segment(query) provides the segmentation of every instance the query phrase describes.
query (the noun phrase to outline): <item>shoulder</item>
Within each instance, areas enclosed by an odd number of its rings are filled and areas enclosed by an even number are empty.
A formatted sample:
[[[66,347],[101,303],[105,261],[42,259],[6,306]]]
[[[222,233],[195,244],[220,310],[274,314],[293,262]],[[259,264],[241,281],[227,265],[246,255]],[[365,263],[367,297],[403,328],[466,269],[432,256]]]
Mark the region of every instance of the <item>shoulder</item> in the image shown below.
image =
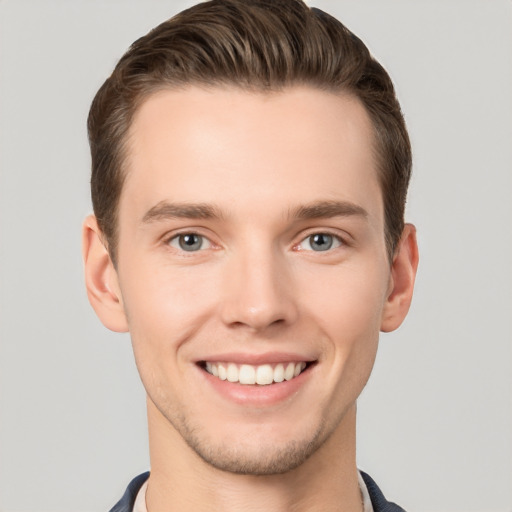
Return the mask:
[[[374,512],[405,512],[403,508],[392,502],[388,502],[384,496],[382,492],[373,479],[367,474],[361,471],[359,471],[367,487],[370,498],[373,506]]]
[[[128,486],[124,494],[117,504],[109,512],[132,512],[135,500],[138,492],[144,483],[149,477],[150,472],[146,472],[140,475],[139,475],[132,480]]]

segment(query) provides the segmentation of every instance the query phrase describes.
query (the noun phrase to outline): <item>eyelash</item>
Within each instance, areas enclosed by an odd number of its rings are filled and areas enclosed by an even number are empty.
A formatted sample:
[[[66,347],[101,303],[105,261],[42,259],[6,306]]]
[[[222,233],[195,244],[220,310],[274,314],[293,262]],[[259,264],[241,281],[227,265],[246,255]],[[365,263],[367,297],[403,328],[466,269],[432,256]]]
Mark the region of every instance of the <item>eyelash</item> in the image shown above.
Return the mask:
[[[177,250],[186,253],[200,252],[205,249],[203,246],[205,242],[209,245],[206,249],[212,248],[214,244],[209,238],[199,233],[192,231],[188,231],[176,234],[171,237],[167,238],[165,242],[168,246],[172,247]],[[201,245],[197,251],[188,251],[181,246],[180,239],[184,239],[186,237],[197,237],[201,239]],[[176,241],[176,246],[172,244]]]
[[[316,231],[309,234],[305,237],[297,244],[293,247],[300,251],[305,250],[313,252],[331,252],[331,251],[341,247],[347,245],[343,239],[338,235],[332,233],[328,231]],[[331,238],[331,244],[325,249],[316,251],[311,248],[311,242],[313,238],[320,236],[327,237]],[[300,246],[306,242],[310,243],[309,244],[310,248],[308,249],[301,248]]]
[[[343,238],[328,231],[315,231],[302,238],[300,242],[292,247],[298,251],[321,252],[327,253],[344,246],[348,245]],[[165,244],[181,252],[186,253],[202,252],[204,250],[213,248],[214,246],[213,242],[207,237],[199,233],[192,231],[188,231],[172,235],[174,236],[165,239]],[[319,236],[329,237],[331,244],[326,249],[315,251],[311,246],[312,239]],[[201,244],[198,249],[189,251],[184,248],[181,242],[184,237],[196,237],[200,238]],[[301,246],[308,241],[310,249],[305,249]],[[205,242],[208,246],[204,247]],[[192,247],[193,243],[188,246]],[[172,245],[174,241],[176,245]]]

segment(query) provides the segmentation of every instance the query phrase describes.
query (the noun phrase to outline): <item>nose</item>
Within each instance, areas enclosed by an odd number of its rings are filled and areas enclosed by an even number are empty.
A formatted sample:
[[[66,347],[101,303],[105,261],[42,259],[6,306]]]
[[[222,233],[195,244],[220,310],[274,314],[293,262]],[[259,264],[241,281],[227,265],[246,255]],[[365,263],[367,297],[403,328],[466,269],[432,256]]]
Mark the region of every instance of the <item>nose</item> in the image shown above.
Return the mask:
[[[225,269],[224,287],[224,297],[221,314],[224,324],[233,327],[245,327],[254,331],[262,331],[274,326],[292,324],[298,316],[297,306],[293,292],[292,271],[286,263],[286,257],[269,250],[264,254],[260,251],[248,251],[242,255],[234,256]]]

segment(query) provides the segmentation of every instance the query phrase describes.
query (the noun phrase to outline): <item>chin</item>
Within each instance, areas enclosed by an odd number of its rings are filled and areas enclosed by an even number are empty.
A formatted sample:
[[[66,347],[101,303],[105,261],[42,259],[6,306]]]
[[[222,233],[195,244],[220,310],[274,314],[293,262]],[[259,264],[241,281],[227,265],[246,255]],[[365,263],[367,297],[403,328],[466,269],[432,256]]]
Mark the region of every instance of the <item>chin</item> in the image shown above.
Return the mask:
[[[235,474],[261,476],[275,475],[286,473],[303,464],[325,441],[318,431],[311,439],[298,441],[288,441],[284,444],[277,445],[271,442],[264,444],[255,441],[249,445],[248,443],[239,443],[235,446],[224,443],[215,445],[190,437],[185,439],[187,443],[201,459],[209,465],[219,470]]]
[[[277,433],[282,429],[263,424],[255,428],[234,430],[230,427],[214,429],[212,425],[195,425],[182,421],[172,422],[182,439],[194,453],[207,464],[219,470],[234,474],[259,476],[284,474],[300,466],[312,456],[324,443],[330,436],[333,429],[326,429],[324,425],[302,425],[301,429],[293,433],[293,427],[287,428],[285,432]]]

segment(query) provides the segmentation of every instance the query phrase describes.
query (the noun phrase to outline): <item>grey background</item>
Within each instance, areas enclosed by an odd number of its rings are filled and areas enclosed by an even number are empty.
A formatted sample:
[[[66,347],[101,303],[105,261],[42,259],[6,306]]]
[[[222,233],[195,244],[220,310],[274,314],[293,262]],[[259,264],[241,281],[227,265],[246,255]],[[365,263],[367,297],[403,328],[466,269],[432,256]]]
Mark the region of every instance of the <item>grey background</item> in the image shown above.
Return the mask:
[[[512,512],[512,433],[511,238],[512,88],[511,37],[512,3],[506,0],[422,1],[403,0],[321,1],[310,2],[334,14],[363,39],[392,75],[407,119],[415,151],[415,173],[410,194],[408,219],[417,224],[422,258],[411,315],[398,332],[383,336],[375,372],[359,403],[358,459],[360,467],[374,476],[388,497],[412,512]],[[81,221],[90,210],[88,191],[89,159],[85,128],[86,114],[94,93],[132,40],[192,2],[177,1],[119,0],[0,0],[0,511],[7,512],[107,511],[119,498],[130,478],[148,468],[144,396],[133,361],[128,336],[107,332],[92,313],[84,291],[80,250]]]

